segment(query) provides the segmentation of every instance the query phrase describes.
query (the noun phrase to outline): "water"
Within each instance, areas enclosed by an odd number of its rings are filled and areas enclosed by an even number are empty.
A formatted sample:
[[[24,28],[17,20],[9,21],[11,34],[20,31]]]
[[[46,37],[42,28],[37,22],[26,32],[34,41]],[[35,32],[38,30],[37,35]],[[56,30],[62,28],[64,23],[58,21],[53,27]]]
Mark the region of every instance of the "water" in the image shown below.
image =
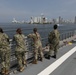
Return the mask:
[[[42,38],[47,37],[49,32],[52,30],[53,30],[53,24],[23,24],[9,23],[0,23],[0,27],[3,28],[4,32],[7,33],[10,38],[13,38],[13,36],[16,32],[17,27],[18,28],[21,28],[22,29],[24,34],[27,36],[28,34],[33,32],[33,28],[36,28],[34,27],[38,28],[38,32],[40,33]],[[60,24],[58,27],[58,29],[60,33],[64,33],[70,31],[76,30],[76,24]]]
[[[7,33],[10,39],[12,39],[15,34],[16,34],[16,30],[17,28],[21,28],[23,30],[23,32],[27,36],[28,34],[33,33],[33,28],[35,28],[35,27],[38,28],[38,31],[40,34],[41,35],[41,38],[46,38],[46,39],[44,39],[42,41],[42,45],[45,46],[48,43],[48,39],[47,38],[48,37],[48,33],[53,30],[53,24],[16,24],[16,23],[0,23],[0,26],[4,30],[5,33]],[[63,33],[71,31],[76,30],[76,24],[61,24],[58,26],[58,29],[61,35]],[[65,38],[65,35],[63,36],[63,40]],[[69,36],[69,35],[68,36]],[[62,38],[62,37],[61,37]],[[61,39],[62,40],[62,39]]]

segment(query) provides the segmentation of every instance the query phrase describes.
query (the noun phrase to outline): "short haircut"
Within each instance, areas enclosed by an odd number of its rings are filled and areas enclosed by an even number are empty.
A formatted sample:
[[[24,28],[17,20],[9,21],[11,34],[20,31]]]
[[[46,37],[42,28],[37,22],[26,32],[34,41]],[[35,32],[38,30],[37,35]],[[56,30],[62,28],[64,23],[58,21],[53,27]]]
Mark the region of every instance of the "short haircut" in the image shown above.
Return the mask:
[[[17,33],[22,34],[22,32],[21,28],[18,28],[16,31]]]
[[[37,32],[37,28],[34,28],[33,31],[36,32]]]
[[[52,27],[55,29],[57,29],[58,26],[56,24]]]
[[[3,33],[4,33],[2,28],[0,28],[0,32]]]

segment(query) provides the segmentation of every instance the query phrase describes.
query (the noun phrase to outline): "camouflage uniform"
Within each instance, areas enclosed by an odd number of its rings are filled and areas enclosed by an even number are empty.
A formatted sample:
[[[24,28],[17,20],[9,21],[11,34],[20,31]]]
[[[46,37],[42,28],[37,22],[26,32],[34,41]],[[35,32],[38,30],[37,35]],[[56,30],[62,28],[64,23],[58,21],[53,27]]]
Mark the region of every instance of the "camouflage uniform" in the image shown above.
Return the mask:
[[[15,42],[16,40],[16,45],[15,52],[18,62],[19,67],[22,68],[24,65],[24,61],[26,65],[26,63],[25,54],[26,50],[25,37],[23,34],[15,34],[14,37]]]
[[[10,65],[10,53],[9,40],[8,42],[9,39],[7,35],[8,34],[2,33],[0,33],[0,55],[2,67],[3,67],[2,70],[9,71]]]
[[[59,39],[60,35],[57,29],[52,31],[51,31],[48,36],[48,41],[50,46],[49,49],[49,55],[51,55],[53,49],[54,52],[54,55],[58,54],[57,53],[57,51],[59,47]]]
[[[35,56],[34,54],[34,59],[37,60],[38,58],[38,54],[40,54],[41,60],[43,58],[42,45],[40,38],[40,34],[38,32],[37,34],[33,33],[34,34],[29,34],[28,37],[33,39],[33,43],[34,51]]]

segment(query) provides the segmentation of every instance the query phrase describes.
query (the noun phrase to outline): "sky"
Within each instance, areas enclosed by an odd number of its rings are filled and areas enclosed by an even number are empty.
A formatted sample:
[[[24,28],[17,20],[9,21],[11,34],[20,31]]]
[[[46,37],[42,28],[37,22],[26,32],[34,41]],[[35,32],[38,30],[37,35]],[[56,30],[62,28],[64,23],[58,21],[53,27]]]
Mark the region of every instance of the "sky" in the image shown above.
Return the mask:
[[[31,16],[36,17],[41,16],[42,13],[45,14],[43,15],[49,19],[58,18],[60,16],[65,19],[73,19],[76,15],[76,0],[0,0],[0,22],[12,22],[13,18],[15,18],[15,19],[20,21],[24,20],[25,21],[30,20],[30,18]]]

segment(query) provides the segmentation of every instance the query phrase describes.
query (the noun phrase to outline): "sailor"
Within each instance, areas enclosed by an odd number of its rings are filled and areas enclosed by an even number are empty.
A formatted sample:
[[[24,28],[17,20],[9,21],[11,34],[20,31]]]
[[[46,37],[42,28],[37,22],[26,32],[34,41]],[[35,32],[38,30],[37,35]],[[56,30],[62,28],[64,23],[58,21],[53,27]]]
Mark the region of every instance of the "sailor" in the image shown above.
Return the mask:
[[[19,28],[16,30],[16,34],[15,34],[13,39],[16,43],[15,55],[16,55],[19,67],[19,70],[21,73],[24,69],[25,68],[24,65],[26,65],[26,61],[25,56],[26,49],[25,36],[26,35],[22,34],[22,32],[21,28]]]
[[[51,57],[56,58],[57,53],[59,46],[59,42],[60,34],[57,28],[58,26],[56,24],[53,26],[54,30],[50,32],[48,36],[49,48],[48,58],[49,60],[52,53],[52,51],[54,51],[54,55]]]
[[[0,28],[0,55],[2,68],[1,71],[2,75],[8,75],[9,74],[10,64],[10,52],[9,39],[8,35],[4,33],[2,28]]]
[[[33,39],[33,43],[34,53],[34,57],[33,64],[37,64],[38,57],[40,54],[40,61],[44,60],[43,59],[43,57],[42,46],[40,34],[37,32],[37,28],[34,28],[33,31],[35,33],[30,34],[26,37],[31,38]]]

